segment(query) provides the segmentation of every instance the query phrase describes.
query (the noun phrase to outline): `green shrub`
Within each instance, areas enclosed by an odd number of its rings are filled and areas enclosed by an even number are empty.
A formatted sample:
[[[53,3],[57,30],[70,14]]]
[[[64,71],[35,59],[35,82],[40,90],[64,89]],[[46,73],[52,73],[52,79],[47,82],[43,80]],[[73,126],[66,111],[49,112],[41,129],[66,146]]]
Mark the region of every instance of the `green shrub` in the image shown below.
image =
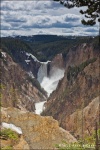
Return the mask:
[[[90,59],[82,63],[78,66],[69,66],[67,74],[67,79],[70,80],[72,79],[70,78],[76,78],[79,73],[83,71],[85,67],[92,63],[96,61],[97,58],[93,58],[91,59]]]
[[[5,146],[7,147],[4,147],[0,150],[13,150],[12,146]]]
[[[8,138],[14,140],[18,140],[18,134],[10,129],[2,129],[4,130],[0,131],[0,136],[4,136],[5,137],[8,139]]]

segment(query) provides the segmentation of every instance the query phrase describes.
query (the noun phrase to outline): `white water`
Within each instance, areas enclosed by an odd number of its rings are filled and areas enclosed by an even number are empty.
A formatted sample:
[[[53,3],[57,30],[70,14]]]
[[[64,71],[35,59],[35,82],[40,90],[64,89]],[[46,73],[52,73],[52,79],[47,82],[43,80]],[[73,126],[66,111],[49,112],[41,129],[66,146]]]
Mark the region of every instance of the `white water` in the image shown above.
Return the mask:
[[[10,124],[3,122],[2,121],[2,125],[3,127],[8,129],[8,128],[18,133],[18,134],[22,134],[22,131],[20,127],[16,127],[14,124]]]
[[[48,96],[55,90],[56,90],[58,84],[60,79],[64,77],[64,71],[65,73],[64,69],[54,68],[53,68],[52,73],[50,69],[50,75],[48,78],[48,72],[47,74],[48,68],[47,69],[48,65],[48,64],[50,61],[45,62],[41,62],[34,56],[30,53],[26,53],[26,54],[28,57],[26,61],[28,63],[30,61],[29,58],[30,57],[35,61],[40,63],[41,65],[38,71],[37,78],[37,79],[39,82],[41,86],[42,87],[44,88],[48,95]],[[36,109],[35,113],[38,114],[39,114],[43,111],[44,107],[44,104],[46,101],[43,102],[35,103],[35,107]],[[30,76],[34,78],[33,74],[31,72],[27,74],[31,75]]]
[[[47,101],[42,101],[44,102],[35,103],[35,110],[36,108],[35,113],[37,114],[41,114],[41,112],[42,112],[44,108],[44,103]]]
[[[43,81],[42,79],[41,85],[45,90],[46,92],[47,90],[48,96],[57,88],[57,87],[59,80],[64,77],[64,70],[62,69],[63,70],[56,68],[55,69],[50,77],[44,76]]]
[[[42,63],[38,71],[38,76],[37,80],[38,80],[40,84],[45,76],[46,78],[47,76],[47,63],[44,63],[43,65]]]
[[[64,70],[62,69],[63,70],[56,68],[55,68],[51,75],[51,77],[47,77],[47,71],[46,73],[47,69],[47,65],[45,64],[43,64],[38,73],[39,77],[38,79],[40,79],[41,83],[40,81],[41,86],[45,89],[46,92],[47,90],[48,96],[57,88],[58,83],[61,78],[63,78],[64,74]],[[36,108],[35,113],[40,115],[44,108],[44,103],[47,101],[42,101],[44,102],[35,103],[35,110]],[[42,78],[41,76],[42,74]]]
[[[64,77],[64,71],[65,73],[64,69],[54,68],[53,69],[51,73],[50,71],[50,77],[47,76],[47,69],[48,63],[49,61],[45,63],[41,63],[41,65],[38,71],[38,78],[37,78],[40,84],[41,84],[41,88],[42,86],[45,90],[46,92],[47,90],[48,96],[57,88],[57,87],[59,80]]]

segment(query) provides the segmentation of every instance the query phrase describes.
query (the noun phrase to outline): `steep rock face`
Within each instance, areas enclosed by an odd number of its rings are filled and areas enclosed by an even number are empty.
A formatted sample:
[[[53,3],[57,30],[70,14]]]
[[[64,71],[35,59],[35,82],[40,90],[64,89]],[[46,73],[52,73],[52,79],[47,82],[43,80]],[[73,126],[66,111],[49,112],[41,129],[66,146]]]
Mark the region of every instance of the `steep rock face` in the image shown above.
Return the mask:
[[[28,74],[23,70],[22,69],[18,64],[14,62],[10,56],[6,53],[2,51],[1,52],[1,56],[0,60],[1,68],[1,89],[0,87],[1,95],[1,105],[5,107],[11,106],[12,107],[16,107],[20,109],[26,109],[30,111],[35,111],[35,107],[34,103],[36,102],[43,101],[46,99],[46,93],[40,86],[38,82],[33,77]]]
[[[73,135],[78,138],[83,136],[84,138],[86,135],[90,135],[90,136],[92,135],[94,130],[95,130],[95,125],[96,121],[99,122],[99,97],[96,97],[96,98],[92,100],[89,104],[89,105],[84,108],[80,110],[81,109],[77,109],[74,113],[67,117],[66,116],[65,123],[66,129],[69,129],[70,132],[75,134]],[[82,134],[82,130],[84,131]],[[83,115],[83,119],[82,117]]]
[[[94,43],[88,44],[84,43],[84,44],[79,45],[70,49],[65,58],[66,64],[66,71],[64,77],[59,83],[57,89],[52,93],[45,106],[46,107],[43,113],[41,114],[46,115],[50,115],[52,116],[59,121],[60,126],[67,130],[71,130],[68,125],[69,123],[67,118],[79,109],[80,111],[82,108],[83,107],[84,108],[95,98],[99,95],[99,51],[98,47],[95,48],[93,44]],[[74,123],[73,121],[72,124]]]
[[[32,149],[51,149],[55,147],[55,144],[63,142],[61,141],[64,140],[65,140],[70,143],[71,142],[76,142],[77,140],[67,131],[66,131],[58,126],[58,122],[51,117],[44,117],[34,114],[30,112],[21,111],[15,108],[2,108],[1,111],[1,122],[13,123],[14,124],[22,129],[24,139],[25,139],[28,144],[31,150]]]
[[[40,69],[41,64],[37,59],[37,58],[30,53],[27,53],[23,51],[19,51],[19,52],[13,54],[14,59],[15,57],[16,62],[18,62],[23,69],[28,72],[31,72],[34,76],[36,79],[37,77],[39,67]]]

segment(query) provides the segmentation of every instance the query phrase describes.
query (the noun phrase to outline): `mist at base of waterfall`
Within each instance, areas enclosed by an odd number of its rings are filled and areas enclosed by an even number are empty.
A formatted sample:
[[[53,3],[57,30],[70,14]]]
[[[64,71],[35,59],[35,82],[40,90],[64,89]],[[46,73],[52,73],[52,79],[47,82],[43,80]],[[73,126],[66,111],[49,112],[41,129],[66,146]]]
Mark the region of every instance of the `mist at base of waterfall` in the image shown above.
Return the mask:
[[[63,78],[64,76],[64,69],[60,69],[56,68],[55,69],[52,74],[51,77],[49,77],[45,76],[40,84],[41,84],[41,85],[45,90],[46,92],[47,90],[48,96],[57,88],[57,87],[59,80]]]

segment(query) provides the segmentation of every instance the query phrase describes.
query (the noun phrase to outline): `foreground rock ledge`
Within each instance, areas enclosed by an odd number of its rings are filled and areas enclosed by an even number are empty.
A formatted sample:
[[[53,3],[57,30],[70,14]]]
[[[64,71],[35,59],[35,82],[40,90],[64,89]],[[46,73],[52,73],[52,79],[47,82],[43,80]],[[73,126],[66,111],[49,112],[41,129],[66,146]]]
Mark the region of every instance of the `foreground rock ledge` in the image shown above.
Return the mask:
[[[51,117],[43,117],[33,113],[24,111],[20,111],[19,109],[13,108],[3,108],[2,106],[1,111],[1,122],[11,123],[21,128],[22,130],[24,139],[26,140],[31,150],[32,149],[50,149],[55,147],[55,144],[59,144],[60,143],[64,140],[69,143],[74,142],[76,142],[76,139],[67,131],[66,131],[58,126],[58,122]]]

